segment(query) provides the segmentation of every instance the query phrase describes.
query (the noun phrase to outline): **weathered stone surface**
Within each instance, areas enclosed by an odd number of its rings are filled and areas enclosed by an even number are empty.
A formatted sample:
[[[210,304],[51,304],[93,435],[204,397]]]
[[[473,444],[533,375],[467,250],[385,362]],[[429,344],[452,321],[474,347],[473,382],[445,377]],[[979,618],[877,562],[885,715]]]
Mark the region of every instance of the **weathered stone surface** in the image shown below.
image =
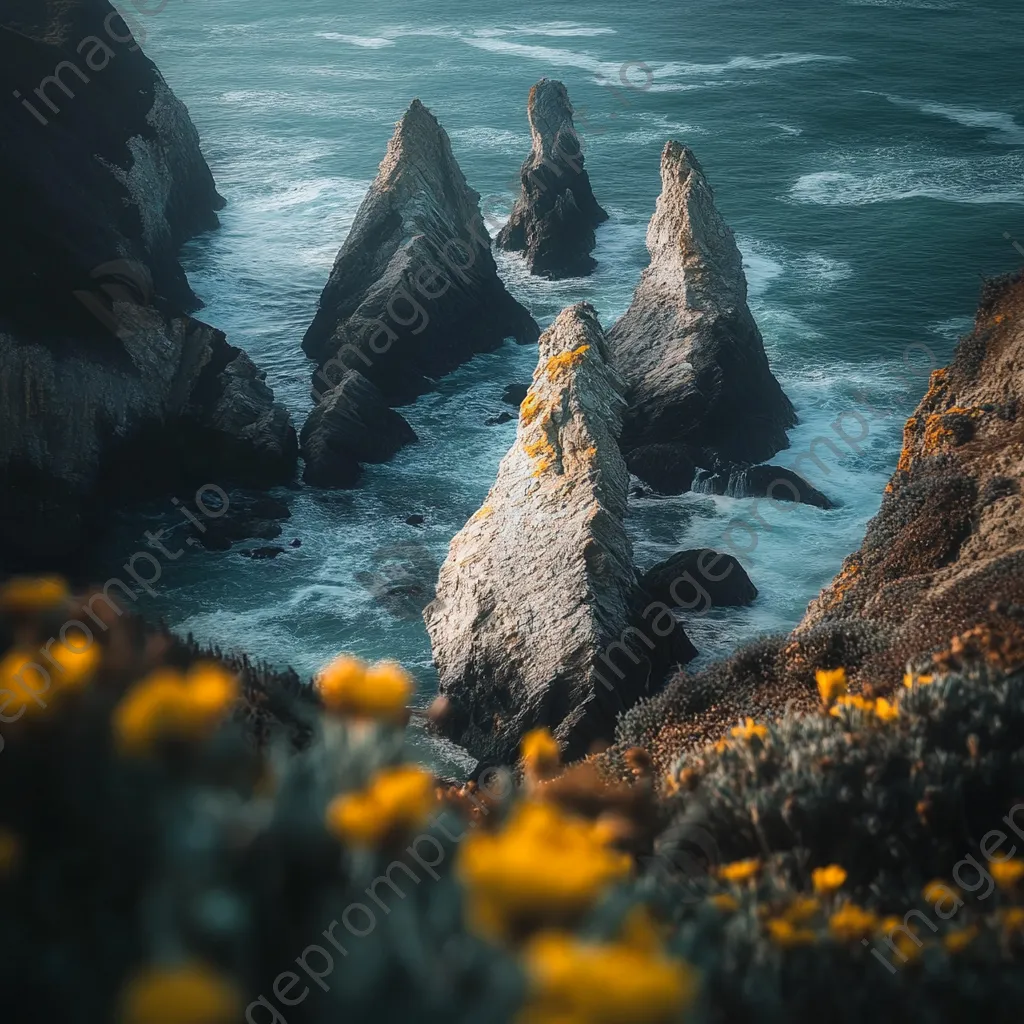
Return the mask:
[[[454,539],[439,578],[437,597],[424,614],[448,710],[442,727],[449,736],[483,759],[511,759],[524,732],[541,724],[551,727],[570,758],[582,755],[595,738],[611,735],[616,715],[644,695],[656,691],[668,666],[693,656],[693,648],[664,605],[654,605],[639,586],[625,527],[628,475],[617,444],[623,406],[618,379],[608,365],[605,337],[593,308],[585,304],[567,308],[541,338],[539,366],[521,410],[516,442],[503,460],[486,502]]]
[[[754,601],[758,592],[745,570],[734,556],[707,549],[683,550],[654,565],[641,575],[640,582],[645,591],[654,599],[672,607],[702,613],[713,607],[747,606]]]
[[[506,250],[524,253],[531,273],[549,279],[588,275],[596,265],[591,253],[596,243],[595,228],[609,218],[593,194],[579,138],[573,122],[574,111],[565,86],[559,81],[543,79],[531,89],[528,102],[528,116],[531,130],[532,148],[521,169],[521,191],[508,222],[496,238],[496,245]]]
[[[629,309],[607,334],[613,364],[625,380],[627,404],[621,443],[626,452],[649,445],[678,444],[693,450],[705,450],[724,462],[760,462],[788,445],[786,430],[796,422],[795,412],[771,372],[760,333],[748,307],[742,261],[733,236],[716,209],[712,191],[693,152],[675,141],[667,144],[661,160],[662,192],[646,236],[651,262],[643,274]]]
[[[417,440],[415,432],[403,417],[387,405],[379,390],[361,374],[354,370],[347,372],[337,386],[327,393],[307,419],[301,433],[301,452],[305,462],[303,478],[307,483],[322,487],[350,487],[357,481],[360,462],[376,463],[387,461],[402,447]]]
[[[89,528],[116,496],[167,492],[186,484],[263,486],[287,481],[294,473],[298,445],[288,417],[249,358],[214,329],[180,312],[200,306],[176,258],[183,240],[218,223],[215,210],[222,206],[189,116],[106,0],[8,0],[0,14],[0,83],[23,98],[0,105],[0,131],[5,143],[0,169],[0,210],[4,224],[0,286],[0,485],[6,496],[0,508],[0,559],[9,567],[65,566],[81,552]]]
[[[823,509],[830,509],[835,506],[828,497],[791,470],[773,465],[745,466],[732,465],[718,470],[697,470],[690,488],[696,492],[740,498],[753,497],[767,497],[773,501],[783,501],[807,504]]]
[[[680,494],[690,490],[697,468],[694,451],[686,445],[666,443],[645,445],[625,451],[624,456],[629,471],[660,494]]]
[[[507,337],[530,344],[540,332],[531,316],[507,291],[497,275],[489,237],[479,209],[479,195],[469,187],[455,159],[445,130],[419,100],[414,101],[400,122],[332,270],[315,317],[304,338],[303,350],[320,364],[313,381],[314,393],[321,396],[338,382],[347,370],[357,370],[378,387],[389,404],[402,404],[431,389],[433,380],[453,370],[476,354],[497,349]]]

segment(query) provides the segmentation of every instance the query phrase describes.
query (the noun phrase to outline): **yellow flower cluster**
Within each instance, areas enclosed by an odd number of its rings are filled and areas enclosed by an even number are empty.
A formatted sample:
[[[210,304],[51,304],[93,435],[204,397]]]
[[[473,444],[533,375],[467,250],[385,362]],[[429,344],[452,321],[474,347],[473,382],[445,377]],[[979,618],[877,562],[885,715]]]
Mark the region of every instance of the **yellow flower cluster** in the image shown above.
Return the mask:
[[[837,938],[844,941],[852,941],[866,938],[873,934],[880,926],[880,921],[877,915],[852,903],[847,903],[832,914],[829,920],[829,927],[832,934]]]
[[[463,842],[458,871],[467,891],[470,922],[475,930],[493,938],[511,938],[530,925],[570,923],[591,907],[611,883],[624,879],[630,873],[631,858],[611,848],[611,833],[600,825],[566,813],[550,803],[523,801],[514,808],[501,831],[494,833],[476,831]]]
[[[435,804],[434,779],[430,774],[419,768],[411,766],[400,766],[379,771],[364,791],[339,795],[329,805],[326,812],[326,823],[329,830],[345,843],[358,846],[377,846],[390,837],[407,834],[427,822]]]
[[[832,670],[818,669],[815,675],[817,686],[822,703],[827,707],[832,705],[837,698],[847,693],[848,687],[845,667]]]
[[[970,925],[963,928],[950,931],[943,938],[943,944],[947,951],[954,954],[961,952],[971,944],[980,932],[976,925]]]
[[[213,733],[239,694],[238,678],[216,662],[198,662],[185,674],[172,669],[162,668],[150,674],[127,693],[114,711],[113,731],[121,749],[128,754],[145,754],[159,741],[167,739],[202,739]]]
[[[930,674],[918,674],[907,672],[903,678],[903,685],[907,688],[911,688],[916,685],[931,685],[934,681],[934,676]]]
[[[67,693],[81,689],[92,678],[102,658],[101,647],[93,643],[78,652],[64,645],[51,645],[46,655],[54,663],[41,670],[42,655],[38,652],[16,648],[8,652],[0,662],[0,688],[14,694],[17,700],[10,703],[9,715],[18,715],[23,706],[27,715],[43,711]]]
[[[855,709],[872,716],[883,722],[893,721],[899,717],[899,709],[897,705],[883,698],[871,700],[858,695],[851,695],[845,694],[839,696],[830,709],[830,714],[835,717],[841,717],[846,710]]]
[[[721,880],[732,883],[742,883],[756,878],[760,872],[762,865],[760,859],[752,858],[721,865],[716,872]]]
[[[835,864],[816,869],[812,873],[812,883],[815,892],[821,894],[829,894],[841,888],[847,880],[847,872],[842,866]]]
[[[813,945],[817,940],[817,935],[813,930],[800,926],[792,920],[783,917],[768,920],[765,925],[768,935],[775,944],[785,949],[796,948],[802,946]]]
[[[560,753],[558,743],[547,728],[539,728],[526,733],[521,742],[520,751],[526,772],[534,776],[546,776],[557,770],[560,764]]]
[[[1018,859],[1011,859],[1000,861],[994,861],[989,864],[989,871],[998,886],[1004,890],[1013,890],[1024,877],[1024,860]]]
[[[188,964],[172,968],[151,968],[141,972],[131,979],[122,995],[119,1018],[120,1024],[232,1024],[241,1019],[243,1003],[237,988],[223,977],[201,964]]]
[[[747,717],[744,724],[731,728],[731,735],[733,738],[750,740],[755,737],[763,741],[768,736],[768,730],[766,726],[756,724],[752,718]]]
[[[371,665],[352,655],[344,654],[321,670],[314,682],[327,710],[340,714],[376,720],[404,721],[408,702],[415,689],[413,678],[396,662],[384,661]]]
[[[66,582],[62,577],[15,577],[0,586],[0,611],[9,612],[35,612],[49,610],[63,605],[71,595]]]
[[[543,931],[529,940],[523,953],[530,985],[529,1001],[518,1017],[519,1024],[668,1024],[679,1019],[680,1014],[693,1003],[698,987],[696,973],[686,963],[670,959],[645,941],[635,943],[628,937],[619,942],[602,944],[581,942],[570,934],[557,931]]]

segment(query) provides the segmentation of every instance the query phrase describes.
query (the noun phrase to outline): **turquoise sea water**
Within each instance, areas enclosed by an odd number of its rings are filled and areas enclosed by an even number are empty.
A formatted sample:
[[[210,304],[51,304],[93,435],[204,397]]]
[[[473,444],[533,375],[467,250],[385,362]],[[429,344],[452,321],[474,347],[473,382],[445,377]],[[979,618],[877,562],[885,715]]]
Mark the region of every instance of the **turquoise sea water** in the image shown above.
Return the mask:
[[[744,254],[753,306],[775,371],[802,418],[778,463],[792,465],[819,437],[820,466],[801,462],[806,475],[841,505],[831,512],[695,495],[635,501],[630,525],[641,567],[686,546],[733,547],[761,592],[752,609],[717,611],[686,625],[704,657],[720,655],[759,633],[789,629],[859,541],[897,459],[902,421],[922,395],[929,367],[943,365],[973,314],[981,276],[1010,271],[1021,259],[1004,234],[1024,235],[1024,8],[1014,0],[982,3],[947,0],[642,0],[520,4],[229,0],[201,4],[170,0],[165,9],[142,20],[146,49],[192,114],[227,207],[220,230],[190,243],[183,261],[209,321],[253,355],[300,426],[308,409],[310,370],[299,346],[329,271],[398,118],[416,96],[438,116],[495,232],[512,207],[517,170],[530,145],[524,105],[529,87],[543,75],[564,80],[576,105],[595,193],[612,217],[598,232],[598,270],[592,278],[551,284],[528,278],[517,258],[498,257],[506,283],[544,325],[571,301],[590,300],[608,326],[624,311],[646,259],[644,235],[659,189],[659,155],[668,138],[679,139],[697,152]],[[380,586],[411,572],[432,575],[452,536],[479,505],[514,434],[514,423],[488,428],[505,384],[530,378],[536,351],[510,345],[459,370],[405,412],[422,440],[388,465],[370,468],[359,491],[281,491],[293,510],[283,540],[300,537],[304,544],[273,561],[192,552],[168,566],[145,610],[182,630],[309,672],[340,650],[399,658],[415,671],[426,704],[434,687],[427,636],[418,616],[380,602]],[[110,572],[137,547],[142,528],[171,509],[128,510],[109,545]],[[410,512],[426,516],[422,529],[404,524]]]

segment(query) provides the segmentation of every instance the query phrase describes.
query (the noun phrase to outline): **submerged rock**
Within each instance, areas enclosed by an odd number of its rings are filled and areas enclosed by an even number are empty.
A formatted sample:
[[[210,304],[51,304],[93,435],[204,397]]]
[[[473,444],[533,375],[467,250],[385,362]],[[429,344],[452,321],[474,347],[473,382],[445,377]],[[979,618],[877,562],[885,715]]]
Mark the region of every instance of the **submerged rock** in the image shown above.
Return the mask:
[[[521,411],[516,441],[503,460],[486,502],[453,540],[438,582],[437,599],[423,612],[448,709],[442,728],[476,756],[509,764],[525,731],[542,724],[551,728],[570,758],[584,755],[593,739],[611,737],[617,714],[656,689],[669,665],[693,657],[694,650],[665,605],[653,603],[639,586],[625,526],[628,474],[617,444],[623,406],[618,378],[608,365],[605,337],[593,308],[583,303],[563,311],[540,341],[540,361]]]
[[[594,196],[589,177],[585,169],[581,144],[573,123],[574,111],[565,87],[561,82],[543,79],[530,90],[528,112],[533,147],[521,170],[521,193],[515,204],[509,222],[496,237],[496,245],[506,250],[524,253],[531,273],[549,279],[588,275],[596,265],[591,253],[596,243],[595,228],[609,218]]]
[[[823,509],[830,509],[835,506],[828,497],[794,472],[786,468],[770,465],[753,466],[732,466],[718,470],[697,470],[691,485],[692,491],[738,498],[755,497],[767,497],[773,501],[783,501],[807,504]]]
[[[735,557],[709,549],[683,550],[653,566],[641,575],[640,583],[651,597],[672,607],[703,614],[712,607],[746,606],[753,602],[758,593],[745,570]]]
[[[373,383],[389,404],[402,404],[431,389],[434,381],[480,352],[493,351],[508,337],[525,344],[535,341],[539,332],[531,314],[510,295],[499,278],[479,206],[479,196],[468,184],[454,157],[447,133],[420,101],[416,99],[398,124],[381,164],[334,265],[314,319],[306,333],[302,349],[319,363],[313,384],[314,395],[321,398],[353,369]]]
[[[405,445],[417,441],[416,433],[401,415],[389,407],[380,391],[361,374],[354,370],[347,372],[337,386],[328,392],[308,417],[301,433],[301,452],[305,462],[303,478],[309,484],[321,487],[351,487],[359,476],[361,462],[377,463],[386,461]]]
[[[199,306],[176,257],[182,241],[216,225],[220,199],[188,113],[106,0],[68,0],[59,4],[9,0],[0,15],[0,82],[22,97],[0,105],[0,130],[6,143],[0,169],[0,211],[4,225],[0,305],[0,485],[7,496],[0,509],[0,558],[7,567],[64,567],[82,555],[89,532],[113,503],[138,494],[162,494],[203,483],[267,486],[288,481],[294,473],[298,445],[288,416],[251,360],[215,329],[183,313]]]
[[[625,379],[627,404],[621,441],[635,471],[658,460],[643,453],[647,446],[678,445],[681,458],[699,448],[726,462],[759,462],[788,446],[786,430],[796,422],[795,412],[771,372],[759,330],[748,308],[741,256],[733,236],[716,209],[711,189],[693,152],[676,142],[667,144],[661,160],[662,192],[646,236],[651,262],[644,271],[629,309],[607,334],[612,363]]]

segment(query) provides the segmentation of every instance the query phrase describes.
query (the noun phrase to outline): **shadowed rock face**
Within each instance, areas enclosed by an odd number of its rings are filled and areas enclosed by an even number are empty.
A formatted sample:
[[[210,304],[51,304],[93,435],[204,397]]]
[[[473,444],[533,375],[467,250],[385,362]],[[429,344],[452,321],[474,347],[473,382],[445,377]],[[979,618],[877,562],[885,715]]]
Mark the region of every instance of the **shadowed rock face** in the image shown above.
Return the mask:
[[[164,493],[188,483],[270,485],[291,479],[298,451],[294,430],[252,361],[214,329],[180,312],[199,305],[176,258],[182,240],[218,224],[215,210],[222,205],[187,112],[107,0],[9,0],[0,14],[0,84],[30,102],[32,110],[13,99],[0,105],[0,130],[6,143],[0,169],[3,271],[0,275],[0,481],[7,497],[0,512],[0,555],[8,566],[64,565],[82,551],[83,531],[117,494]]]
[[[596,737],[610,737],[616,715],[657,688],[668,665],[690,658],[695,651],[664,605],[655,605],[639,588],[625,527],[628,475],[617,444],[623,406],[619,381],[608,365],[605,337],[593,308],[585,304],[566,309],[540,339],[540,357],[533,383],[521,408],[517,440],[503,460],[486,502],[453,540],[439,579],[436,599],[424,612],[440,677],[440,692],[450,703],[441,729],[479,757],[499,760],[513,758],[524,732],[539,725],[550,726],[570,757],[581,756]]]
[[[353,368],[373,383],[391,404],[402,404],[431,389],[433,380],[456,368],[476,354],[497,349],[507,337],[531,344],[540,332],[531,316],[507,291],[497,275],[489,237],[479,209],[479,195],[470,188],[453,155],[447,133],[428,110],[416,99],[398,124],[377,175],[362,204],[321,297],[319,309],[305,336],[302,349],[320,364],[312,388],[319,398]]]
[[[530,90],[528,112],[533,148],[521,168],[522,188],[508,223],[497,236],[496,244],[506,250],[524,253],[531,273],[548,279],[558,279],[589,274],[597,264],[590,254],[596,243],[594,228],[609,218],[594,196],[584,162],[581,144],[573,123],[574,111],[565,87],[561,82],[543,79]]]
[[[756,466],[729,466],[717,471],[698,469],[690,488],[697,492],[741,498],[750,497],[768,497],[773,501],[784,501],[808,504],[825,510],[835,507],[830,499],[797,474],[787,468],[771,465]]]
[[[621,442],[631,467],[643,467],[647,445],[679,445],[681,466],[693,461],[695,452],[705,451],[723,462],[760,462],[788,445],[785,430],[796,422],[795,412],[771,372],[759,331],[748,307],[742,261],[733,236],[716,209],[712,191],[692,151],[676,142],[668,143],[661,158],[662,193],[646,236],[651,262],[643,274],[629,309],[607,334],[613,364],[626,381],[627,408]],[[680,490],[690,484],[680,480]]]
[[[656,564],[641,575],[640,582],[646,592],[654,599],[673,607],[704,614],[711,607],[747,606],[756,599],[758,591],[736,557],[708,549],[693,549],[681,551]]]

